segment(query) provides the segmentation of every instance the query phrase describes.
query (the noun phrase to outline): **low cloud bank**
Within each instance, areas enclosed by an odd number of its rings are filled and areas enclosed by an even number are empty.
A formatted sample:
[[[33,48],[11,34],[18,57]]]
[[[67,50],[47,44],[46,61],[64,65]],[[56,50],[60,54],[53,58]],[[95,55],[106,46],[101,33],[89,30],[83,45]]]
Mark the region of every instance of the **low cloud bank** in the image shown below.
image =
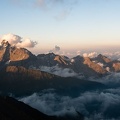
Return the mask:
[[[114,73],[108,73],[110,74],[106,76],[101,78],[96,79],[92,78],[89,78],[89,80],[103,83],[103,84],[110,85],[110,84],[113,85],[120,85],[120,73],[116,73],[112,72]]]
[[[113,60],[119,60],[120,62],[120,51],[115,51],[117,52],[103,52],[103,56],[104,55],[108,57]]]
[[[95,79],[95,81],[101,82],[107,85],[106,88],[98,90],[92,91],[81,92],[79,96],[77,97],[71,97],[71,96],[68,92],[68,96],[64,96],[60,95],[53,90],[54,91],[49,90],[43,91],[39,93],[35,93],[29,96],[24,97],[19,99],[21,101],[37,109],[46,114],[51,115],[63,115],[67,113],[73,114],[74,116],[78,112],[84,115],[85,116],[85,120],[99,120],[103,119],[112,120],[119,120],[120,118],[120,77],[120,73],[112,73],[109,75],[99,79]],[[112,87],[108,85],[113,85]],[[73,92],[77,92],[79,91],[75,91]]]
[[[79,75],[72,70],[73,69],[65,68],[60,68],[60,67],[56,65],[57,66],[49,67],[45,66],[41,66],[38,68],[42,71],[43,71],[57,75],[63,77],[71,77]]]
[[[94,120],[105,119],[116,119],[116,120],[120,118],[120,112],[117,111],[120,110],[120,92],[120,88],[112,89],[106,89],[102,91],[98,91],[86,92],[82,93],[79,97],[73,98],[72,98],[69,96],[60,96],[53,92],[46,92],[48,93],[43,92],[39,93],[35,93],[30,96],[25,97],[18,100],[25,102],[24,103],[28,104],[33,107],[37,109],[46,114],[51,115],[63,115],[67,113],[69,113],[75,115],[77,111],[83,114],[84,115],[86,120],[91,120],[96,119]]]

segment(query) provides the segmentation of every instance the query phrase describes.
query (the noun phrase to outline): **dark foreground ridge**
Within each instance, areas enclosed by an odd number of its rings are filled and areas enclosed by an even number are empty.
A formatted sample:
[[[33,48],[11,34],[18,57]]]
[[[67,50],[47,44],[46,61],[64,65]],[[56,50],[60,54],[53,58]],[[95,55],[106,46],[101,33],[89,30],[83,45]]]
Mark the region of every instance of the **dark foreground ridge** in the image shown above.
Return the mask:
[[[50,116],[46,115],[31,107],[27,105],[22,102],[18,101],[15,99],[11,97],[1,96],[0,97],[0,120],[83,120],[84,118],[82,114],[78,113],[77,116],[73,116],[67,115],[57,117],[55,116]]]

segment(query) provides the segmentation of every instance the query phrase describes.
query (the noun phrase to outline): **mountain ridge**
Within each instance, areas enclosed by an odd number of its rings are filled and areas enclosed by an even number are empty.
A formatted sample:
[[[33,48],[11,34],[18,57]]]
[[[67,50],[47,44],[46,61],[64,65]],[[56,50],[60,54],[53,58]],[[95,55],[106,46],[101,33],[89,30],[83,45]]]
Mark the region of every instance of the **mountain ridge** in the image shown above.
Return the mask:
[[[113,61],[106,57],[101,54],[100,53],[97,57],[93,58],[78,56],[71,58],[71,59],[66,56],[57,55],[53,53],[43,54],[38,54],[37,56],[33,55],[30,51],[24,48],[18,48],[14,46],[11,46],[7,41],[3,40],[0,47],[0,66],[2,69],[2,66],[22,66],[26,68],[37,69],[42,71],[42,69],[40,68],[47,67],[50,69],[50,68],[54,68],[54,72],[50,70],[45,72],[48,72],[53,74],[57,73],[58,69],[62,70],[67,69],[69,75],[71,72],[79,75],[83,75],[85,77],[98,77],[103,76],[111,72],[120,72],[120,61],[116,60]],[[58,73],[57,75],[59,75]]]

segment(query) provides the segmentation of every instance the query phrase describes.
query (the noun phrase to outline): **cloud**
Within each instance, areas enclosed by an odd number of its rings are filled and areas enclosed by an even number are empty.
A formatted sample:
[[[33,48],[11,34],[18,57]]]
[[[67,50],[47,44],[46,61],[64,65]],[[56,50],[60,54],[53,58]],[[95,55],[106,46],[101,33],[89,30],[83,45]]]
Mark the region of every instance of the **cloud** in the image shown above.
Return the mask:
[[[48,8],[53,7],[57,4],[65,3],[63,2],[66,0],[34,0],[34,4],[39,7],[47,7]]]
[[[18,100],[25,102],[24,103],[28,104],[33,107],[41,111],[46,114],[51,115],[63,115],[67,113],[69,113],[75,115],[77,111],[83,114],[86,118],[86,120],[92,120],[96,118],[96,120],[103,119],[116,119],[120,118],[120,113],[119,115],[117,108],[116,110],[116,106],[119,106],[120,108],[120,92],[120,88],[116,88],[118,89],[107,89],[100,91],[83,92],[81,95],[75,98],[71,98],[70,96],[60,96],[53,91],[54,92],[52,92],[48,90],[47,92],[35,93],[30,96],[24,97]],[[114,112],[112,111],[113,109],[114,111]]]
[[[51,11],[52,14],[52,10],[55,9],[55,10],[57,12],[53,13],[52,17],[53,15],[54,17],[57,21],[60,21],[66,19],[70,14],[75,5],[76,3],[77,5],[78,0],[34,0],[33,5],[38,8],[39,8],[44,11]]]
[[[96,79],[91,79],[93,80],[98,82],[98,81],[105,84],[109,85],[110,84],[114,86],[115,85],[119,85],[120,83],[120,73],[113,73],[115,72],[111,73],[108,75],[104,77]],[[108,70],[110,69],[108,68],[107,68]]]
[[[73,69],[65,68],[60,68],[60,67],[56,65],[57,66],[49,67],[45,66],[41,66],[38,68],[42,71],[43,71],[57,75],[63,77],[71,77],[79,75],[72,70]]]
[[[33,8],[38,8],[38,10],[42,10],[44,12],[49,11],[49,12],[54,19],[55,17],[55,20],[60,21],[66,19],[70,14],[72,10],[75,6],[79,0],[34,0],[30,1],[20,0],[10,0],[12,4],[22,7],[27,7],[25,8],[29,7],[35,9]],[[53,12],[54,11],[56,12]]]
[[[103,56],[104,55],[108,57],[113,60],[120,60],[120,51],[115,51],[117,52],[103,52]]]
[[[104,89],[88,91],[84,92],[84,91],[79,93],[79,96],[75,97],[71,97],[71,96],[68,92],[68,96],[64,96],[60,95],[54,90],[45,90],[39,93],[35,93],[29,96],[24,97],[19,99],[19,100],[24,102],[24,103],[28,104],[33,107],[49,115],[63,115],[67,113],[71,114],[76,115],[76,111],[83,114],[85,116],[85,120],[96,120],[105,119],[116,120],[120,119],[120,86],[119,88],[120,80],[120,73],[113,73],[102,78],[100,78],[95,80],[106,84],[107,84],[108,87],[109,83],[115,84],[119,86],[117,87],[111,87]],[[77,92],[79,91],[74,91],[73,89],[73,92]]]
[[[38,42],[35,42],[29,39],[26,39],[20,43],[16,43],[18,44],[15,46],[20,47],[26,47],[30,48],[34,47],[37,43]]]
[[[59,21],[66,19],[69,15],[71,11],[70,9],[64,9],[66,10],[62,10],[59,14],[55,16],[55,19]]]
[[[59,51],[60,49],[60,47],[56,45],[55,47],[55,51]]]
[[[22,38],[20,36],[12,34],[6,34],[2,36],[0,40],[3,41],[1,40],[6,40],[7,41],[12,45],[16,45],[18,43],[23,42],[21,40]]]
[[[77,51],[76,54],[79,55],[81,54],[81,51]]]
[[[58,54],[60,50],[60,47],[56,45],[55,48],[54,48],[48,52],[52,53],[50,52],[52,52],[56,54]]]
[[[45,10],[47,6],[46,7],[46,3],[45,0],[36,0],[34,3],[35,7],[37,7],[41,8]]]
[[[104,64],[99,62],[97,64],[101,66],[103,69],[104,65]],[[107,72],[109,70],[107,66]]]
[[[95,79],[95,81],[104,83],[105,84],[109,85],[109,83],[118,85],[118,87],[112,87],[104,89],[88,91],[84,92],[84,91],[79,93],[79,96],[75,97],[71,97],[71,96],[68,92],[68,96],[64,96],[60,95],[53,90],[54,91],[49,90],[45,90],[39,93],[35,93],[29,96],[21,98],[19,100],[24,102],[37,109],[49,115],[63,115],[67,113],[71,114],[76,115],[76,111],[83,114],[85,116],[85,120],[90,120],[109,119],[116,120],[120,119],[120,86],[119,88],[120,82],[120,73],[111,73],[111,74],[101,78],[97,79]],[[66,72],[65,70],[61,70],[61,72],[65,73]],[[54,72],[55,68],[50,69]],[[73,92],[79,92],[77,91],[73,89]],[[45,70],[47,70],[50,68],[46,67]],[[59,70],[59,68],[56,69],[58,69],[57,73]]]
[[[19,36],[14,34],[8,33],[10,34],[6,34],[1,37],[0,40],[2,43],[2,40],[5,40],[9,42],[12,46],[20,47],[24,47],[27,48],[25,47],[29,48],[36,47],[34,46],[38,43],[35,41],[33,41],[29,39],[21,39],[23,38]]]
[[[110,72],[110,68],[108,67],[106,67],[106,69],[109,73]]]
[[[98,55],[97,52],[93,52],[89,53],[83,53],[83,57],[88,57],[93,58],[97,56]]]
[[[35,108],[43,112],[44,113],[46,113],[48,115],[62,115],[67,113],[71,113],[73,114],[75,113],[75,109],[73,107],[65,106],[64,105],[66,104],[65,100],[69,100],[69,97],[64,97],[60,99],[60,97],[53,93],[39,94],[35,93],[30,96],[20,99],[20,101],[24,101],[23,102],[28,104],[34,108]],[[56,100],[57,96],[59,98],[60,102],[58,103],[57,98]],[[57,107],[56,104],[58,104],[58,105]]]

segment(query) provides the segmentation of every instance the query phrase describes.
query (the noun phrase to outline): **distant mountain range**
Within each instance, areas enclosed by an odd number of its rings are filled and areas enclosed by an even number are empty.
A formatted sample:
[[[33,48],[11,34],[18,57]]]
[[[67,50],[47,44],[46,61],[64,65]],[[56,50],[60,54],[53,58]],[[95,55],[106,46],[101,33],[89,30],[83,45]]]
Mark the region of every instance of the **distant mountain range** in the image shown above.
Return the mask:
[[[88,76],[96,76],[101,75],[107,73],[107,71],[98,64],[94,62],[89,58],[84,58],[80,56],[70,59],[68,57],[64,56],[56,55],[53,53],[45,54],[41,54],[37,56],[34,55],[26,49],[22,48],[11,47],[11,46],[7,41],[3,41],[1,46],[0,49],[0,78],[1,78],[0,83],[0,93],[4,95],[8,95],[12,93],[13,94],[17,96],[29,95],[35,92],[38,92],[45,89],[55,89],[57,93],[64,95],[68,95],[68,94],[74,97],[79,95],[81,93],[80,92],[89,90],[98,89],[105,87],[103,84],[95,82],[84,80],[81,76],[85,75]],[[76,78],[79,74],[81,78]],[[67,76],[63,78],[63,74]],[[53,74],[55,73],[59,74],[57,75]],[[69,76],[72,74],[74,76]],[[61,70],[62,74],[60,72]]]
[[[120,72],[120,61],[116,60],[114,60],[114,61],[101,54],[100,53],[97,57],[93,58],[78,56],[71,58],[69,58],[66,56],[57,55],[53,53],[43,54],[39,54],[36,56],[31,53],[31,52],[24,48],[18,48],[14,46],[11,46],[7,41],[3,40],[0,47],[0,69],[1,69],[5,66],[22,66],[26,68],[33,69],[35,69],[48,72],[52,74],[59,75],[57,76],[67,77],[72,76],[70,77],[76,76],[81,78],[82,77],[86,78],[91,77],[98,77],[106,75],[111,72]]]

